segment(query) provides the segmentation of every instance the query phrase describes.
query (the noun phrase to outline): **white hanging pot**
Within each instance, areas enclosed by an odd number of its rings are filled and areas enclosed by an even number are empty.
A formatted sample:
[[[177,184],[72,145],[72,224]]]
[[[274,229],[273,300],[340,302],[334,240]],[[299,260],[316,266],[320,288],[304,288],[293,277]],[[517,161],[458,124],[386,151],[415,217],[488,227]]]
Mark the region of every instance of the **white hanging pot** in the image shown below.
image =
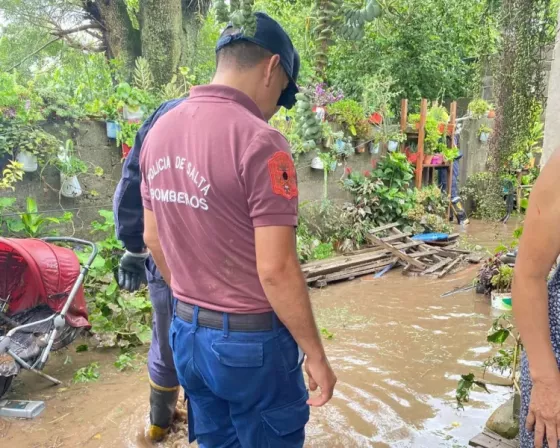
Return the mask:
[[[322,170],[324,169],[324,165],[321,159],[317,156],[318,157],[313,158],[311,162],[311,168],[314,169],[318,170]]]
[[[139,108],[133,110],[128,107],[130,106],[124,105],[123,110],[123,115],[124,119],[131,121],[142,120],[144,116],[144,112],[142,111],[141,107],[137,107]]]
[[[388,144],[388,150],[389,152],[393,152],[397,150],[398,148],[398,142],[396,141],[389,141]]]
[[[480,138],[479,136],[481,142],[484,143],[488,142],[490,135],[489,133],[484,132],[480,134]]]
[[[370,154],[378,154],[379,152],[380,147],[379,143],[375,143],[377,144],[371,144],[370,147]]]
[[[25,172],[34,172],[38,170],[38,165],[37,156],[29,152],[21,150],[18,154],[15,160],[23,165],[22,169]]]
[[[61,184],[61,189],[60,191],[62,196],[69,198],[76,198],[82,195],[82,188],[78,180],[77,176],[68,176],[61,172],[60,174]]]

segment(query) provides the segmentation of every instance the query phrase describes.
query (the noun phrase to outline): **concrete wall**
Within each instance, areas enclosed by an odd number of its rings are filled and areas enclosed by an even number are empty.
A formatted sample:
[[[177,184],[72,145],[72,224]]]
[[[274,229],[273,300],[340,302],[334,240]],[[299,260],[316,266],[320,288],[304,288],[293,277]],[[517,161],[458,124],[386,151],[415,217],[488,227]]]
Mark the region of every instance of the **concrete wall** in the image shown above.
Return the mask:
[[[59,195],[60,183],[60,176],[58,170],[51,166],[33,173],[27,173],[22,181],[17,183],[15,192],[7,191],[0,195],[6,197],[15,196],[17,200],[16,204],[17,210],[25,210],[26,197],[32,197],[37,201],[39,209],[48,216],[56,217],[60,216],[66,211],[71,211],[74,216],[74,228],[60,229],[60,233],[71,234],[82,237],[89,237],[91,233],[91,222],[99,218],[98,209],[111,209],[112,196],[121,174],[120,151],[116,147],[114,142],[107,139],[104,123],[96,122],[84,122],[74,131],[75,149],[80,158],[87,163],[89,172],[79,177],[83,192],[82,197],[74,199],[65,198]],[[47,130],[64,138],[58,129],[46,126]],[[101,168],[103,175],[99,176],[95,174],[96,168]]]
[[[478,120],[469,118],[461,122],[462,128],[460,135],[460,141],[459,148],[464,157],[461,159],[459,185],[464,186],[468,178],[475,173],[486,171],[486,164],[488,156],[489,144],[481,142],[478,135],[478,131],[481,125],[485,125],[491,128],[494,126],[494,119],[483,118]]]
[[[66,211],[71,211],[74,216],[74,227],[60,228],[59,233],[87,238],[91,236],[91,222],[100,218],[97,210],[112,208],[112,197],[121,175],[122,166],[120,158],[120,150],[116,148],[114,141],[107,140],[104,122],[83,122],[74,133],[75,148],[80,158],[89,165],[89,173],[79,177],[84,193],[80,198],[72,199],[59,196],[60,178],[58,170],[51,166],[40,172],[26,174],[24,180],[17,184],[15,192],[8,191],[0,194],[6,197],[15,196],[17,200],[16,205],[18,211],[25,210],[26,197],[32,197],[37,201],[39,210],[48,216],[59,217]],[[316,154],[312,152],[301,156],[298,160],[296,166],[298,174],[300,194],[300,201],[320,201],[323,196],[323,171],[311,169],[311,160]],[[339,184],[345,167],[341,164],[334,173],[329,174],[328,192],[331,200],[341,203],[350,198]],[[356,154],[348,158],[347,165],[356,171],[371,170],[373,157],[378,159],[379,155],[372,156],[368,153]],[[62,141],[66,138],[56,128],[48,127],[48,131],[59,135]],[[104,171],[102,176],[95,175],[95,168],[100,168]]]

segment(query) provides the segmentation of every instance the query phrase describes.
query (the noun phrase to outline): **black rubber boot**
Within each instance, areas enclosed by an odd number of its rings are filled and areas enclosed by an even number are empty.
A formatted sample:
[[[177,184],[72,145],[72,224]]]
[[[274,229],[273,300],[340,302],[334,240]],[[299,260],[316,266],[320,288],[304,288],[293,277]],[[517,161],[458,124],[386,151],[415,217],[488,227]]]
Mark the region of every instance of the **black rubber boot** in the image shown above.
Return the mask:
[[[168,433],[173,420],[179,392],[179,387],[174,389],[162,388],[151,384],[150,403],[150,426],[148,432],[148,436],[151,441],[156,442],[163,440]]]

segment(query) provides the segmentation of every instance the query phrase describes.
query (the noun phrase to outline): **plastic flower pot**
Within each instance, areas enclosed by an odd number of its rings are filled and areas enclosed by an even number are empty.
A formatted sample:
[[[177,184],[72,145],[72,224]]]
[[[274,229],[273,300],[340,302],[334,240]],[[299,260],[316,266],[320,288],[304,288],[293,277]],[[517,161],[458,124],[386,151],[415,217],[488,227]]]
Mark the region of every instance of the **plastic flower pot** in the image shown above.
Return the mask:
[[[423,164],[426,165],[431,165],[432,163],[433,155],[431,155],[425,154],[424,157]]]
[[[487,117],[491,119],[494,118],[495,118],[496,114],[495,110],[491,109],[488,113]]]
[[[369,122],[372,124],[377,125],[381,124],[383,120],[383,118],[381,114],[377,112],[375,112],[371,114],[369,118]]]
[[[445,130],[445,123],[441,122],[442,123],[438,123],[438,125],[437,130],[439,134],[443,134]]]
[[[437,154],[433,155],[431,163],[433,165],[441,165],[443,162],[444,158],[442,154]]]
[[[129,121],[133,121],[142,120],[144,116],[144,113],[140,107],[139,107],[135,109],[131,109],[129,106],[125,105],[123,109],[123,118]]]
[[[78,176],[68,176],[61,172],[60,174],[61,184],[61,188],[60,192],[62,196],[69,198],[76,198],[82,195],[82,189],[77,177]]]
[[[111,120],[106,122],[106,125],[107,137],[111,139],[117,139],[118,125],[116,121],[111,121]]]
[[[366,146],[363,142],[356,147],[356,153],[365,153],[366,147]]]
[[[388,144],[388,151],[393,152],[397,150],[398,148],[399,143],[396,141],[389,141]]]
[[[378,154],[380,149],[380,147],[379,143],[372,143],[370,144],[370,148],[369,150],[370,154]]]
[[[24,166],[22,168],[24,172],[33,172],[37,171],[38,165],[37,156],[29,152],[23,150],[18,153],[16,157],[16,161],[22,164]]]
[[[417,153],[411,153],[407,154],[407,159],[411,164],[415,164],[417,163],[418,155]]]
[[[122,143],[122,157],[123,159],[127,157],[131,150],[131,147],[126,144],[127,143]]]
[[[483,143],[487,143],[489,139],[490,135],[490,133],[484,132],[482,132],[479,137],[480,141]]]

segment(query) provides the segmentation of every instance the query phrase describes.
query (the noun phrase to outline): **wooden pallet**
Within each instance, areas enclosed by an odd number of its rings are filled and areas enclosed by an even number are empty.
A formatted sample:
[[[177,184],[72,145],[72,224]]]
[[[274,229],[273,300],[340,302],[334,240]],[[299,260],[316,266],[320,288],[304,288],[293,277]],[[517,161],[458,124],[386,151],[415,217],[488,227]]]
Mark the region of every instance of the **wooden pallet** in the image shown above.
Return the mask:
[[[486,429],[482,430],[484,431],[469,441],[469,446],[479,448],[520,448],[520,443],[516,440],[510,440],[506,439],[491,431]]]

